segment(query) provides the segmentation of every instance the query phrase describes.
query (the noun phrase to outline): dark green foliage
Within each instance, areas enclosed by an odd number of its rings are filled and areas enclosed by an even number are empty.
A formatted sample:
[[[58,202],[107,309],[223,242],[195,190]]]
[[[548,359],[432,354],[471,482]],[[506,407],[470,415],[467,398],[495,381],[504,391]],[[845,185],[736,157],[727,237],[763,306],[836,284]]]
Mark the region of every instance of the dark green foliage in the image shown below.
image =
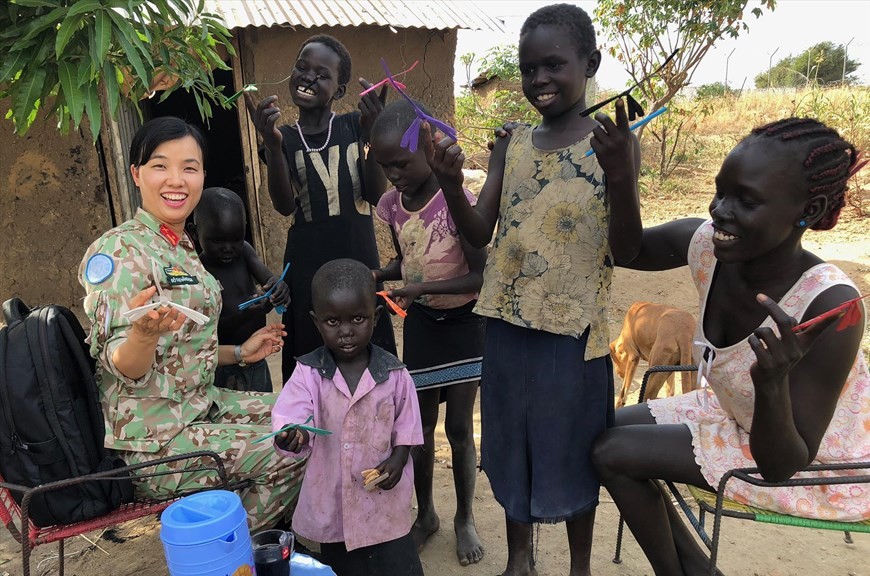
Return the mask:
[[[704,100],[734,94],[738,91],[726,86],[721,82],[717,82],[705,84],[698,87],[695,93],[695,98],[699,100]]]
[[[105,90],[107,112],[115,114],[122,98],[137,106],[138,100],[149,93],[153,84],[163,78],[180,78],[178,82],[164,92],[162,99],[178,87],[193,92],[201,115],[205,120],[211,116],[211,101],[223,102],[221,87],[214,86],[212,69],[228,69],[216,50],[220,45],[233,55],[230,34],[216,15],[204,12],[203,0],[8,0],[0,9],[0,97],[11,97],[11,108],[6,117],[14,123],[16,133],[24,135],[40,113],[46,118],[54,114],[60,132],[66,133],[71,125],[78,129],[83,114],[87,114],[94,142],[99,134],[101,123],[100,90]]]
[[[813,84],[823,85],[842,82],[848,85],[856,84],[857,78],[851,74],[859,68],[861,63],[848,57],[845,45],[826,41],[815,45],[795,56],[789,55],[778,62],[769,72],[765,71],[755,76],[755,84],[757,88],[763,88],[798,87]]]

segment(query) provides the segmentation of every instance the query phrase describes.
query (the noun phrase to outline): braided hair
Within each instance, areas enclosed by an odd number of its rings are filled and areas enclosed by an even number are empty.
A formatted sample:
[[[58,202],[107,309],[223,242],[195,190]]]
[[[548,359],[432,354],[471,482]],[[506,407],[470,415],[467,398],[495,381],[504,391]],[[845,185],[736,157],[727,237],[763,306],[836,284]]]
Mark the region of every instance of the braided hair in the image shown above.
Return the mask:
[[[751,131],[753,136],[764,138],[776,138],[783,142],[797,146],[802,146],[801,153],[807,155],[802,163],[804,176],[808,185],[808,196],[824,195],[828,201],[827,212],[811,227],[816,230],[829,230],[835,226],[846,200],[847,182],[858,159],[858,153],[854,145],[843,139],[837,131],[814,119],[808,118],[788,118],[761,126]]]
[[[574,5],[561,3],[545,6],[530,14],[521,27],[520,33],[521,37],[542,25],[565,28],[581,59],[587,57],[596,50],[596,38],[594,26],[588,14],[581,8]]]

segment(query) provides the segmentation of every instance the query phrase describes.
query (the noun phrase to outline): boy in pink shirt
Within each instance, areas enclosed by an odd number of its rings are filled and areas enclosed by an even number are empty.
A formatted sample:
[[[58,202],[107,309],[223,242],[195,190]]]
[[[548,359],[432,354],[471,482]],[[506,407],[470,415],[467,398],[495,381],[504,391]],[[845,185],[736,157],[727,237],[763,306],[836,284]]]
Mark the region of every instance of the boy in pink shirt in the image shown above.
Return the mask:
[[[279,430],[290,423],[301,424],[313,416],[310,426],[331,430],[331,435],[312,436],[305,430],[288,430],[275,437],[276,450],[294,458],[301,451],[311,453],[292,524],[294,532],[321,545],[322,561],[330,566],[338,576],[423,576],[422,568],[410,533],[413,469],[409,456],[410,448],[423,442],[420,415],[414,383],[403,364],[394,356],[369,342],[382,307],[375,305],[375,283],[367,266],[350,258],[330,261],[316,272],[312,281],[313,309],[311,316],[326,345],[297,359],[296,368],[280,394],[272,413],[272,430]],[[388,477],[368,492],[362,471],[372,469]]]

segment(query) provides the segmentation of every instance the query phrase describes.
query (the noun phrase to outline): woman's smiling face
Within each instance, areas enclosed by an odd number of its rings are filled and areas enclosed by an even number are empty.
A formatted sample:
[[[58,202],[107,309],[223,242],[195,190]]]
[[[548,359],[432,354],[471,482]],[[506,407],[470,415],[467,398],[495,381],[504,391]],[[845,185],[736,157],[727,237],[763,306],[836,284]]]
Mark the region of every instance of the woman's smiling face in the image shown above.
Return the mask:
[[[738,144],[727,156],[716,178],[716,193],[709,209],[714,228],[713,243],[717,259],[730,262],[748,261],[773,251],[794,235],[800,235],[802,231],[798,224],[809,200],[801,175],[801,165],[794,153],[781,143],[750,137]]]
[[[139,166],[131,166],[131,172],[135,183],[141,192],[143,209],[177,232],[183,230],[186,219],[192,212],[201,198],[205,176],[202,151],[196,140],[190,135],[181,138],[164,142],[156,147],[150,158]]]

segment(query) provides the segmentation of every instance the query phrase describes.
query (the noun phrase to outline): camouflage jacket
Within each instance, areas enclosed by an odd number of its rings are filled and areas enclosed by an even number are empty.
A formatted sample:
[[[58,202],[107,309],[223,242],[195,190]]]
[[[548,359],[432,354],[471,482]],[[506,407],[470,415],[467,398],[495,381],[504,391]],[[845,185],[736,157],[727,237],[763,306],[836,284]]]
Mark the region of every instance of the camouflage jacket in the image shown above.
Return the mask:
[[[86,291],[84,309],[91,323],[89,336],[90,352],[97,362],[97,378],[106,426],[105,447],[125,451],[156,452],[194,420],[202,420],[219,393],[213,384],[217,358],[217,322],[221,306],[219,282],[207,272],[197,255],[192,241],[185,234],[181,239],[161,227],[161,223],[149,213],[140,209],[134,218],[105,233],[88,248],[79,269],[79,278]],[[194,309],[210,318],[202,327],[187,319],[177,332],[162,335],[159,339],[152,368],[138,380],[131,380],[117,370],[111,360],[113,352],[127,337],[132,323],[121,315],[130,308],[129,302],[137,293],[154,284],[155,280],[160,282],[165,293],[172,301]],[[152,262],[156,262],[158,272],[156,280]]]

